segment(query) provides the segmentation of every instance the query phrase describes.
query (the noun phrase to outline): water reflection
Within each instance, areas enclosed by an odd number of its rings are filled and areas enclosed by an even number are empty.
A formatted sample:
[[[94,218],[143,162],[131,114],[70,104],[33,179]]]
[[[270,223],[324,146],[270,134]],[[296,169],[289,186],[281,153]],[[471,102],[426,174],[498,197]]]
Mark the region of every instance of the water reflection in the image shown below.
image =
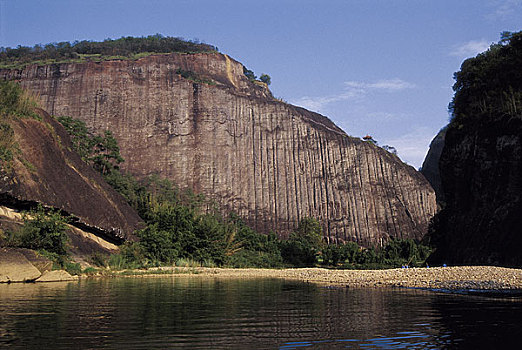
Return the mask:
[[[481,297],[453,295],[414,290],[324,288],[308,284],[267,279],[251,280],[224,280],[194,276],[161,278],[131,278],[91,280],[61,284],[29,285],[0,285],[0,346],[8,344],[20,348],[171,348],[180,347],[203,348],[280,348],[284,349],[313,348],[440,348],[499,342],[498,333],[502,338],[503,343],[520,338],[521,305],[519,301],[494,300]]]

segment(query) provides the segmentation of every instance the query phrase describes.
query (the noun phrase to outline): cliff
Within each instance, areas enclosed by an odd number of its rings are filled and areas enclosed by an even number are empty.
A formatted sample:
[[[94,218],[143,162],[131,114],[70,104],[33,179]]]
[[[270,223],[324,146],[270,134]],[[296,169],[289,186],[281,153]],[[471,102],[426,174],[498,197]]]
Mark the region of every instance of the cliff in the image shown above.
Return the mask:
[[[423,163],[420,171],[425,177],[434,189],[437,196],[437,200],[439,201],[443,200],[443,192],[441,187],[441,183],[439,165],[439,161],[444,147],[446,132],[446,128],[442,128],[439,132],[433,139],[430,144],[429,150]]]
[[[2,116],[2,128],[8,125],[13,137],[13,160],[0,162],[0,205],[14,208],[27,209],[38,203],[59,209],[75,218],[73,224],[112,242],[120,242],[127,239],[133,239],[133,232],[139,225],[141,220],[135,211],[126,203],[124,199],[109,186],[98,173],[82,161],[78,155],[72,151],[72,144],[66,131],[58,122],[43,110],[38,110],[36,118],[8,118]]]
[[[441,155],[440,163],[441,179],[446,207],[436,216],[433,240],[438,248],[431,260],[435,262],[445,262],[453,264],[483,264],[522,265],[522,230],[522,202],[520,196],[522,192],[522,120],[499,116],[490,121],[487,126],[464,128],[460,129],[452,127],[447,130],[444,150]]]
[[[220,53],[181,54],[175,53],[131,60],[29,66],[23,69],[0,71],[0,77],[20,81],[21,85],[38,95],[45,109],[54,115],[66,115],[83,120],[95,131],[111,130],[119,143],[125,169],[140,177],[158,173],[182,187],[189,187],[212,198],[229,210],[234,210],[254,228],[262,232],[274,231],[283,237],[296,227],[302,217],[315,217],[323,222],[325,235],[329,241],[355,241],[364,246],[380,245],[392,238],[421,238],[426,233],[429,219],[436,213],[435,193],[422,175],[393,155],[373,145],[347,135],[326,117],[273,99],[266,85],[252,83],[243,73],[242,64]]]
[[[460,71],[456,73],[455,94],[452,104],[453,118],[447,128],[443,150],[439,162],[440,176],[444,198],[443,209],[434,219],[430,240],[438,247],[430,260],[434,262],[444,262],[456,264],[495,264],[517,266],[522,266],[522,74],[522,33],[518,33],[492,47],[486,52],[464,62]]]

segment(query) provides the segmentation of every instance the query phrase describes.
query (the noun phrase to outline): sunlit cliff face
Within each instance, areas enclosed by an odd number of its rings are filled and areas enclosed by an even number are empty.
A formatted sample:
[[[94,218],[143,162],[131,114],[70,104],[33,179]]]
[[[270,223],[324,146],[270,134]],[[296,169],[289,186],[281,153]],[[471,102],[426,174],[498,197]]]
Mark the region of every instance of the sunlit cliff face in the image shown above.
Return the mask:
[[[37,67],[33,65],[18,71],[1,71],[0,76],[18,79],[22,85],[39,96],[44,107],[53,115],[66,115],[83,120],[96,132],[111,130],[118,141],[125,161],[123,168],[140,177],[155,174],[168,178],[181,187],[189,187],[214,199],[226,209],[235,211],[254,228],[262,232],[273,231],[283,237],[296,227],[302,217],[313,217],[322,221],[326,240],[339,242],[353,240],[365,246],[379,246],[391,238],[422,238],[436,209],[434,192],[423,176],[391,154],[376,146],[348,136],[324,116],[275,100],[265,86],[251,82],[243,73],[243,65],[227,56],[217,53],[200,54],[175,54],[152,56],[137,60],[82,63]],[[187,79],[178,72],[194,72],[198,79]]]

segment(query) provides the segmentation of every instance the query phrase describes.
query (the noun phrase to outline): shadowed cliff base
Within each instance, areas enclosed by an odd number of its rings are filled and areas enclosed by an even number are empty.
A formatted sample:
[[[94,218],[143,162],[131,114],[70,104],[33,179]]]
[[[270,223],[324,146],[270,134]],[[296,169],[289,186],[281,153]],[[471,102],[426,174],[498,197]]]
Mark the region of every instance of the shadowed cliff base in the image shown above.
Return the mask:
[[[505,32],[499,44],[493,44],[487,51],[465,61],[459,72],[455,73],[454,98],[450,105],[452,119],[447,128],[443,149],[440,157],[439,166],[443,195],[443,208],[434,218],[429,240],[437,248],[430,260],[437,263],[466,264],[491,264],[507,266],[522,266],[522,125],[522,32],[514,33]]]

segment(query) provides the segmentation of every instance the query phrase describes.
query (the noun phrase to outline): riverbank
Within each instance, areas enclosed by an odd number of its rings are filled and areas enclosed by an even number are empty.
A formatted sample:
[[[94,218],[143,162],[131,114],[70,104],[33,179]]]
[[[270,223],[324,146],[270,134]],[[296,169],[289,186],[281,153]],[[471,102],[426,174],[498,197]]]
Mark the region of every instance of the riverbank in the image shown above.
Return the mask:
[[[375,270],[336,270],[320,268],[272,269],[257,269],[251,268],[245,269],[223,268],[185,267],[161,267],[144,270],[132,270],[123,272],[116,275],[139,277],[194,274],[200,276],[218,278],[236,278],[241,279],[264,278],[277,278],[302,281],[326,285],[350,287],[398,287],[457,290],[467,289],[486,290],[507,290],[522,289],[522,269],[516,269],[488,266],[461,266],[455,267],[418,268]]]

